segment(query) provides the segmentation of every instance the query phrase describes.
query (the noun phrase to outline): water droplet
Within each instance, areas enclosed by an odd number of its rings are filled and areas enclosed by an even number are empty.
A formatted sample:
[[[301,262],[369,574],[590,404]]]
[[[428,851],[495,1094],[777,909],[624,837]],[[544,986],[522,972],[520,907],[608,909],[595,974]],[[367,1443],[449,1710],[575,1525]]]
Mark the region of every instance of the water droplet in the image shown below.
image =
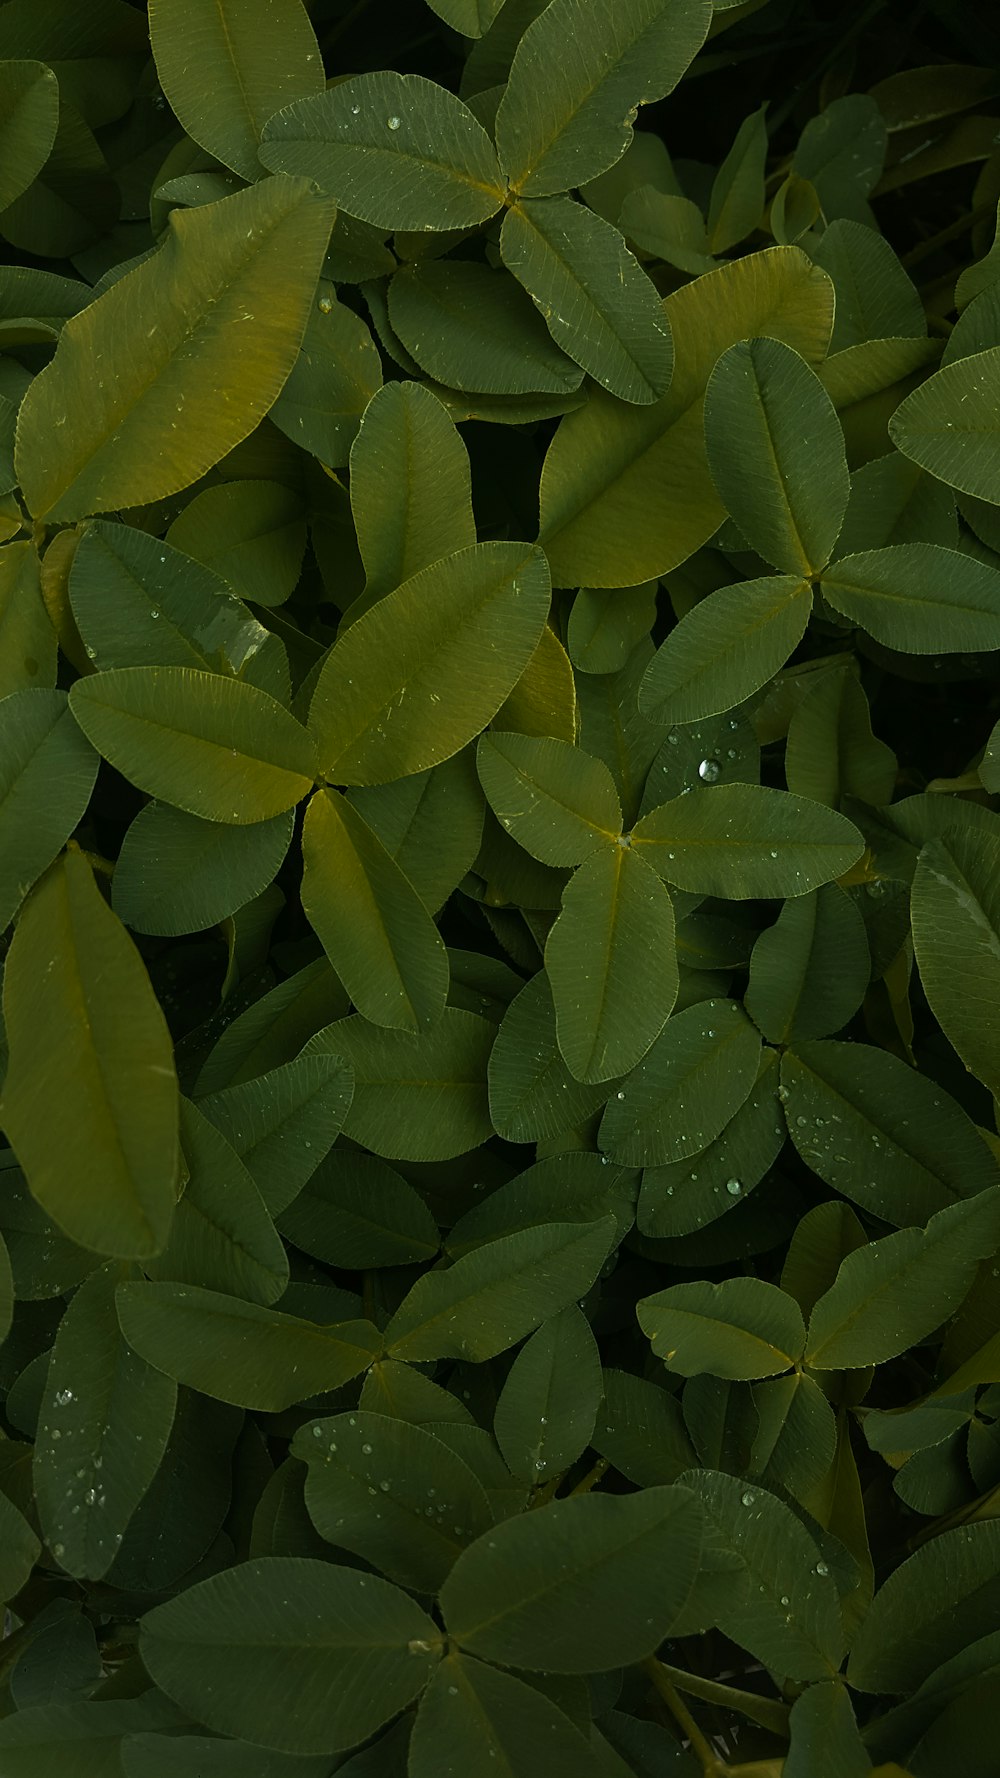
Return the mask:
[[[620,1101],[624,1101],[626,1096],[624,1090],[619,1090],[616,1095],[616,1098]]]
[[[780,1598],[780,1603],[783,1607],[787,1607],[790,1603],[789,1596],[783,1594]]]
[[[379,1485],[381,1491],[388,1492],[390,1485],[387,1480],[382,1480]]]
[[[318,306],[320,311],[325,314],[331,313],[334,305],[332,299],[328,296],[323,296],[319,299]]]
[[[800,1128],[804,1128],[807,1126],[808,1120],[805,1116],[800,1116],[796,1118],[796,1126]]]
[[[816,1565],[815,1572],[818,1576],[826,1577],[829,1573],[828,1565],[824,1562],[821,1561]]]
[[[331,1442],[328,1446],[328,1449],[331,1454],[336,1452],[337,1446],[335,1442]]]
[[[545,1459],[539,1458],[535,1460],[534,1469],[539,1472],[545,1468]]]
[[[65,1546],[61,1543],[56,1543],[53,1547],[53,1555],[58,1559],[62,1557],[65,1552]]]
[[[450,1686],[446,1689],[448,1690],[448,1695],[454,1696],[458,1696],[458,1688],[455,1686]]]
[[[400,128],[401,120],[398,116],[390,116],[387,120],[387,127],[394,132]]]
[[[97,1500],[97,1494],[95,1489],[92,1487],[85,1492],[84,1501],[87,1506],[93,1506]]]
[[[543,1426],[547,1424],[547,1417],[543,1415],[540,1418],[539,1423]]]
[[[748,1490],[741,1495],[742,1503],[746,1508],[753,1505],[756,1497],[752,1491]]]
[[[779,855],[777,850],[771,849],[769,855],[771,859],[776,860]]]
[[[704,783],[715,783],[720,777],[722,768],[718,759],[711,757],[705,757],[698,766],[698,776]]]
[[[73,1391],[67,1388],[62,1390],[57,1391],[54,1399],[57,1406],[62,1406],[66,1405],[74,1399]]]
[[[318,1439],[323,1436],[323,1432],[322,1428],[318,1423],[312,1427],[312,1435]]]
[[[726,1184],[726,1190],[729,1195],[736,1197],[740,1195],[742,1189],[742,1185],[740,1180],[736,1178],[730,1178]]]
[[[368,1455],[372,1454],[372,1447],[370,1443],[363,1443],[361,1448],[363,1455]]]

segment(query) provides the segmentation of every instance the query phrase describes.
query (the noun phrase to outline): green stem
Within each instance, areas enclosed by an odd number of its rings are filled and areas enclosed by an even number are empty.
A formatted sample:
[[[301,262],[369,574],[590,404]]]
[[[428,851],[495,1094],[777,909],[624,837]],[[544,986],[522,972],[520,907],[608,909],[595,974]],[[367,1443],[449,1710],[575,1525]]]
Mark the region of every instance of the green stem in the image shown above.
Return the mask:
[[[587,1493],[601,1480],[610,1466],[608,1459],[600,1458],[580,1481],[570,1492],[571,1496]]]
[[[770,1700],[753,1693],[693,1674],[660,1661],[657,1665],[671,1683],[679,1689],[706,1702],[736,1711],[754,1721],[760,1726],[781,1737],[787,1737],[789,1713],[788,1706],[776,1700]]]
[[[667,1674],[668,1670],[652,1656],[639,1664],[646,1671],[659,1695],[667,1705],[674,1719],[682,1730],[701,1766],[705,1778],[725,1778],[730,1769],[724,1761],[717,1756]]]

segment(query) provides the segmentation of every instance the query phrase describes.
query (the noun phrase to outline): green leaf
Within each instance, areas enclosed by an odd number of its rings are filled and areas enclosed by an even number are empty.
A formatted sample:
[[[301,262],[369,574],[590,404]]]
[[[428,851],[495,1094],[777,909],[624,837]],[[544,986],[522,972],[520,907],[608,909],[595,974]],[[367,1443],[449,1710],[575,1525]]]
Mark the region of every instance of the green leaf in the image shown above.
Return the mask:
[[[26,894],[50,864],[84,816],[93,790],[99,760],[70,715],[65,692],[40,688],[17,691],[0,700],[0,931],[8,926]]]
[[[573,1303],[539,1327],[517,1354],[498,1397],[493,1429],[505,1461],[514,1474],[533,1483],[568,1469],[589,1445],[602,1397],[601,1357],[588,1320]]]
[[[848,1672],[851,1685],[864,1692],[897,1693],[909,1696],[941,1665],[995,1629],[1000,1587],[1000,1525],[994,1520],[943,1531],[900,1565],[879,1589],[852,1648]]]
[[[444,1009],[448,987],[448,960],[443,941],[415,890],[366,821],[346,798],[328,787],[313,797],[306,812],[303,833],[302,906],[358,1010],[373,1023],[414,1032],[432,1027]]]
[[[474,864],[483,838],[484,802],[471,745],[429,770],[383,785],[353,788],[346,798],[359,812],[406,877],[430,914],[438,911]]]
[[[267,678],[282,645],[232,593],[222,577],[166,541],[129,525],[94,519],[84,526],[73,556],[69,579],[69,597],[72,613],[89,656],[99,670],[132,666],[185,666],[243,677],[267,690],[274,690]]]
[[[130,1346],[152,1366],[186,1386],[234,1405],[274,1413],[326,1390],[335,1389],[363,1371],[380,1350],[381,1340],[372,1323],[359,1320],[320,1325],[202,1287],[164,1282],[136,1282],[119,1285],[116,1301],[121,1329]]]
[[[798,1044],[782,1057],[783,1096],[789,1132],[805,1163],[834,1189],[879,1218],[898,1224],[922,1222],[939,1210],[998,1184],[998,1164],[967,1113],[935,1082],[885,1050],[858,1043],[819,1041]]]
[[[776,339],[756,339],[735,344],[722,355],[710,377],[705,395],[705,436],[709,466],[721,499],[754,550],[781,571],[810,579],[830,558],[846,510],[850,485],[842,431],[833,403],[815,372],[795,350]]]
[[[678,1400],[664,1387],[628,1372],[604,1368],[604,1400],[591,1441],[595,1449],[641,1489],[671,1483],[696,1460],[686,1431]]]
[[[388,382],[369,402],[350,452],[350,499],[360,552],[367,576],[364,598],[367,607],[443,557],[476,544],[476,530],[472,511],[470,466],[466,448],[444,405],[424,386],[412,381]]]
[[[558,346],[514,277],[472,261],[430,260],[402,268],[392,279],[388,295],[390,321],[403,344],[428,376],[460,390],[504,395],[573,391],[581,385],[583,375],[573,350],[569,358]]]
[[[618,227],[627,239],[647,253],[693,275],[713,269],[716,262],[709,250],[705,221],[701,211],[692,199],[658,190],[653,184],[628,191],[618,217]]]
[[[700,894],[737,900],[806,894],[845,873],[865,850],[861,833],[842,816],[803,797],[758,785],[731,783],[680,796],[650,811],[635,825],[631,841],[669,884]]]
[[[490,1116],[496,1133],[511,1142],[543,1141],[580,1125],[607,1099],[606,1082],[583,1083],[569,1072],[558,1045],[554,1004],[548,977],[543,969],[530,979],[516,994],[502,1020],[489,1058],[488,1075]]]
[[[694,1581],[701,1549],[701,1515],[687,1488],[659,1487],[624,1496],[589,1494],[557,1501],[496,1526],[460,1557],[440,1592],[440,1604],[450,1636],[464,1649],[487,1659],[547,1673],[590,1673],[633,1664],[652,1652],[667,1634]]]
[[[544,1748],[546,1778],[612,1778],[608,1766],[579,1727],[549,1696],[512,1674],[454,1651],[443,1659],[420,1701],[410,1743],[408,1778],[440,1778],[445,1771],[481,1773],[495,1769],[506,1778],[536,1778],[540,1748]]]
[[[69,704],[84,733],[101,754],[147,793],[202,819],[242,825],[268,820],[294,806],[313,786],[315,763],[312,742],[306,731],[276,700],[249,684],[187,667],[126,667],[76,681]]]
[[[287,437],[331,468],[347,465],[352,445],[367,405],[382,386],[382,365],[378,350],[365,323],[333,295],[333,286],[322,279],[296,362],[268,417]]]
[[[908,543],[839,558],[821,577],[822,592],[835,609],[884,645],[918,655],[995,649],[1000,621],[1000,573],[966,553],[930,543]]]
[[[4,1235],[0,1233],[0,1346],[6,1340],[12,1326],[15,1300],[15,1287],[9,1250]]]
[[[836,1583],[811,1536],[788,1507],[760,1486],[748,1486],[738,1477],[708,1470],[693,1470],[683,1475],[683,1487],[695,1494],[705,1512],[705,1551],[726,1558],[726,1587],[715,1596],[713,1620],[724,1633],[775,1673],[800,1681],[831,1679],[838,1669],[846,1646]]]
[[[441,1247],[437,1224],[417,1190],[376,1156],[339,1146],[328,1154],[281,1216],[281,1232],[303,1252],[337,1268],[353,1270],[433,1261]]]
[[[190,484],[250,433],[274,400],[294,363],[332,221],[332,209],[303,179],[267,179],[217,204],[171,211],[167,238],[158,251],[65,323],[55,355],[31,385],[19,412],[16,460],[19,481],[31,513],[53,523],[162,497]]]
[[[745,239],[759,224],[765,208],[765,175],[768,141],[765,118],[766,104],[741,122],[732,146],[718,170],[712,185],[707,222],[709,251],[715,254],[724,253]]]
[[[349,1066],[334,1055],[303,1055],[269,1072],[215,1092],[199,1101],[198,1108],[223,1133],[251,1174],[271,1215],[276,1216],[291,1203],[339,1135],[351,1101],[354,1081]]]
[[[0,695],[5,696],[17,690],[54,686],[56,681],[57,647],[56,633],[41,596],[39,557],[32,542],[10,542],[0,548]]]
[[[1000,841],[990,833],[947,831],[942,839],[929,839],[920,852],[914,877],[911,902],[914,950],[925,995],[950,1042],[966,1065],[995,1093],[1000,1092],[1000,1051],[995,1016],[1000,977]]]
[[[791,1740],[782,1778],[810,1778],[818,1770],[827,1770],[830,1778],[867,1778],[873,1768],[858,1727],[846,1688],[839,1682],[811,1686],[793,1702],[789,1722]]]
[[[642,1234],[656,1238],[676,1238],[701,1229],[732,1211],[763,1179],[781,1151],[786,1134],[778,1100],[776,1051],[765,1048],[761,1053],[756,1081],[749,1095],[711,1143],[684,1159],[644,1169],[637,1211],[637,1224]]]
[[[676,1285],[640,1300],[635,1307],[640,1326],[651,1342],[654,1353],[671,1369],[687,1377],[706,1373],[723,1378],[749,1380],[776,1375],[796,1364],[805,1345],[805,1326],[799,1307],[792,1297],[763,1280],[746,1276],[714,1284],[703,1282]]]
[[[818,362],[826,351],[833,311],[833,284],[796,248],[774,248],[734,261],[681,287],[664,300],[663,311],[674,342],[674,376],[668,393],[646,408],[623,407],[610,396],[593,391],[585,407],[563,419],[546,455],[541,478],[539,536],[557,586],[616,586],[642,583],[682,563],[717,531],[725,512],[708,470],[704,441],[703,398],[707,381],[721,353],[734,342],[755,335],[779,336],[809,360]]]
[[[581,588],[576,594],[567,627],[567,648],[574,667],[579,671],[590,674],[613,674],[623,669],[637,644],[649,634],[655,620],[657,583],[650,582],[636,588],[597,589]]]
[[[610,1080],[634,1068],[661,1032],[676,1001],[679,986],[673,907],[668,890],[641,856],[627,846],[613,846],[591,855],[575,874],[562,895],[562,909],[545,942],[545,966],[553,996],[559,1049],[573,1077],[589,1083]]]
[[[926,336],[927,322],[921,297],[887,240],[866,224],[842,218],[832,221],[810,249],[814,261],[832,277],[836,292],[836,311],[830,351],[836,352],[860,343],[887,337]]]
[[[538,737],[492,730],[480,736],[476,757],[479,776],[495,814],[512,838],[544,863],[557,867],[574,866],[616,839],[621,832],[621,811],[616,788],[606,765],[569,743],[550,737]]]
[[[190,1734],[164,1733],[159,1735],[131,1734],[123,1740],[121,1750],[123,1778],[186,1778],[196,1770],[201,1778],[326,1778],[330,1762],[321,1755],[312,1759],[277,1753],[241,1740]]]
[[[810,583],[792,574],[754,579],[714,591],[684,615],[657,650],[640,684],[639,708],[649,721],[664,724],[685,724],[732,709],[754,693],[777,673],[802,640],[813,607]]]
[[[30,1580],[36,1563],[41,1553],[41,1543],[25,1517],[4,1493],[0,1493],[0,1583],[0,1596],[5,1602],[16,1597]]]
[[[1000,459],[1000,434],[993,395],[1000,356],[1000,345],[992,345],[987,349],[962,357],[938,369],[902,400],[889,421],[889,436],[898,449],[944,483],[996,505]]]
[[[360,1556],[397,1583],[423,1593],[437,1592],[461,1551],[493,1525],[493,1516],[485,1491],[470,1467],[431,1431],[396,1417],[360,1411],[302,1425],[293,1441],[292,1454],[308,1465],[304,1502],[317,1529],[331,1544]]]
[[[858,1009],[869,983],[871,961],[864,922],[848,894],[833,882],[810,894],[785,902],[774,924],[759,936],[753,950],[745,1002],[747,1011],[770,1043],[783,1044],[824,1037],[843,1028]]]
[[[253,1177],[222,1133],[191,1101],[181,1099],[181,1145],[189,1176],[175,1211],[169,1237],[162,1253],[146,1269],[151,1277],[188,1284],[269,1306],[281,1297],[289,1283],[289,1261]]]
[[[162,1726],[176,1729],[177,1711],[161,1694],[151,1689],[138,1698],[73,1702],[58,1701],[15,1712],[0,1723],[0,1754],[11,1778],[40,1778],[55,1765],[71,1771],[74,1763],[82,1778],[117,1778],[121,1771],[121,1750],[126,1736]]]
[[[518,45],[496,119],[496,140],[507,180],[519,196],[540,197],[585,183],[618,161],[630,143],[637,106],[661,99],[675,87],[705,40],[712,14],[707,0],[556,0],[526,29]]]
[[[433,10],[455,30],[468,37],[478,38],[484,35],[493,23],[505,0],[432,0]]]
[[[647,405],[663,396],[670,382],[673,358],[669,327],[655,286],[626,247],[620,232],[584,206],[566,197],[522,200],[507,210],[499,242],[503,261],[533,299],[555,341],[604,388],[623,401]]]
[[[292,595],[299,579],[306,542],[306,511],[299,492],[276,480],[231,480],[204,488],[188,501],[167,532],[168,542],[218,576],[243,598],[265,606],[281,605]],[[342,453],[335,453],[341,463],[347,460],[348,437]],[[296,443],[302,438],[296,419]],[[367,334],[359,321],[356,328]],[[329,389],[322,394],[329,400]]]
[[[492,1134],[488,1111],[486,1068],[496,1029],[491,1022],[463,1009],[447,1007],[433,1029],[417,1034],[377,1027],[360,1016],[337,1020],[310,1039],[305,1053],[335,1053],[354,1068],[355,1092],[343,1133],[386,1159],[444,1160],[476,1148]]]
[[[113,906],[120,919],[137,933],[177,936],[207,930],[231,915],[269,887],[284,859],[292,839],[293,817],[290,811],[247,827],[208,821],[167,805],[151,802],[136,816],[125,835],[113,878]]]
[[[806,1359],[814,1368],[847,1369],[885,1362],[922,1340],[959,1308],[974,1278],[978,1260],[992,1258],[1000,1244],[1000,1199],[995,1187],[939,1211],[924,1228],[909,1227],[866,1245],[844,1258],[833,1285],[815,1305],[810,1318]]]
[[[269,120],[264,130],[259,159],[272,172],[296,173],[314,181],[348,213],[385,230],[445,230],[473,227],[494,215],[504,201],[504,183],[490,138],[467,106],[441,86],[421,76],[385,70],[348,78],[322,93],[287,105]]]
[[[300,969],[253,1002],[228,1024],[210,1051],[197,1076],[197,1092],[212,1093],[256,1079],[294,1059],[308,1039],[329,1022],[345,1015],[349,1005],[347,996],[324,955]],[[255,1090],[265,1108],[259,1114],[267,1120],[266,1106],[271,1084],[263,1081]],[[344,1065],[348,1103],[353,1078],[348,1064]]]
[[[617,1231],[613,1218],[604,1215],[598,1221],[582,1223],[545,1223],[488,1241],[444,1269],[426,1273],[411,1288],[384,1331],[388,1356],[415,1362],[427,1358],[450,1357],[481,1363],[522,1339],[589,1289],[615,1242]]]
[[[486,726],[520,678],[540,639],[549,608],[550,586],[546,561],[540,550],[516,543],[491,542],[460,550],[425,568],[380,601],[338,638],[322,669],[310,706],[310,721],[325,776],[339,784],[371,784],[389,781],[423,770],[455,754]],[[478,673],[468,673],[470,651],[481,664]]]
[[[444,1245],[453,1259],[500,1237],[556,1222],[588,1223],[611,1214],[616,1219],[618,1240],[627,1234],[634,1218],[635,1176],[587,1150],[569,1150],[540,1160],[472,1206],[451,1228]]]
[[[36,60],[4,60],[0,66],[0,210],[5,210],[26,192],[43,168],[54,144],[59,117],[59,86],[57,77],[51,68]]]
[[[704,999],[674,1014],[642,1060],[610,1100],[600,1126],[599,1147],[622,1164],[648,1166],[679,1160],[703,1150],[719,1133],[749,1095],[755,1084],[761,1051],[760,1037],[735,1000]]]
[[[115,1291],[126,1269],[113,1261],[94,1270],[76,1292],[60,1324],[47,1374],[31,1468],[43,1533],[61,1570],[77,1579],[99,1580],[112,1565],[129,1521],[149,1487],[163,1457],[174,1420],[177,1397],[176,1383],[145,1363],[123,1340],[115,1308]]]
[[[258,149],[264,125],[277,109],[324,88],[323,64],[310,20],[301,0],[281,0],[262,14],[252,0],[221,0],[207,13],[192,0],[155,0],[150,15],[150,35],[157,76],[172,110],[191,138],[250,183],[260,177]]]
[[[785,754],[785,775],[789,791],[837,809],[847,795],[877,805],[889,802],[894,794],[898,764],[892,749],[872,734],[870,705],[853,660],[841,668],[822,671],[797,702],[789,722]]]
[[[954,493],[898,451],[894,450],[853,470],[850,500],[837,544],[837,555],[858,553],[897,543],[926,542],[953,547],[958,545],[959,537]]]
[[[124,1257],[146,1257],[161,1250],[170,1228],[178,1170],[178,1091],[170,1035],[138,952],[97,888],[85,857],[75,850],[53,865],[25,905],[7,956],[4,975],[3,1012],[10,1052],[0,1116],[33,1195],[65,1234],[100,1253]]]
[[[157,1685],[186,1711],[219,1733],[248,1736],[256,1743],[292,1753],[328,1753],[361,1742],[411,1701],[431,1677],[440,1647],[440,1635],[433,1621],[406,1594],[380,1578],[315,1560],[277,1557],[255,1559],[202,1581],[144,1615],[141,1627],[141,1659]]]

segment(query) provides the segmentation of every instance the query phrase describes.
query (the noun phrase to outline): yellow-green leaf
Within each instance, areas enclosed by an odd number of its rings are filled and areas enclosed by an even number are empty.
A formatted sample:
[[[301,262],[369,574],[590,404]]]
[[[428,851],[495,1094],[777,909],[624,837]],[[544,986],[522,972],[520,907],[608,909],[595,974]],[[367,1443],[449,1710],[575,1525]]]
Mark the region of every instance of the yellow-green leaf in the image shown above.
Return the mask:
[[[373,1023],[414,1032],[433,1025],[444,1009],[449,979],[447,955],[439,933],[412,884],[359,811],[342,794],[328,788],[313,796],[306,813],[303,834],[302,904],[308,918],[358,1010]]]
[[[191,138],[250,183],[260,178],[259,143],[265,123],[281,106],[324,89],[323,63],[308,13],[300,0],[220,0],[151,0],[149,11],[150,38],[159,82],[173,111]]]
[[[638,584],[678,566],[717,530],[725,511],[710,475],[705,452],[703,402],[706,384],[720,354],[738,339],[760,335],[781,338],[814,364],[823,358],[833,321],[833,286],[826,274],[813,267],[801,249],[778,247],[734,261],[688,283],[665,299],[662,308],[674,340],[674,374],[668,393],[646,407],[629,407],[596,390],[584,408],[564,418],[545,457],[542,477],[540,541],[546,551],[556,586],[614,586]]]
[[[31,513],[55,522],[157,499],[188,486],[251,432],[277,396],[296,359],[334,217],[332,204],[316,196],[306,179],[270,178],[215,204],[171,211],[167,238],[158,250],[65,324],[52,362],[34,379],[19,410],[15,460],[20,484]]]
[[[546,560],[539,549],[519,543],[489,542],[461,550],[425,568],[380,601],[338,638],[322,669],[310,707],[310,721],[325,776],[339,784],[377,784],[419,772],[453,755],[488,724],[516,683],[540,640],[549,608],[550,586]]]
[[[136,667],[109,671],[76,682],[70,694],[70,708],[88,738],[100,753],[149,795],[205,819],[241,825],[266,820],[293,806],[313,787],[314,754],[308,732],[273,698],[248,683],[185,667]]]
[[[0,1117],[35,1198],[64,1232],[82,1245],[112,1256],[141,1257],[158,1253],[167,1238],[174,1206],[179,1163],[179,1100],[171,1037],[138,951],[100,893],[84,855],[74,850],[55,863],[26,902],[6,959],[3,1008],[10,1053]]]

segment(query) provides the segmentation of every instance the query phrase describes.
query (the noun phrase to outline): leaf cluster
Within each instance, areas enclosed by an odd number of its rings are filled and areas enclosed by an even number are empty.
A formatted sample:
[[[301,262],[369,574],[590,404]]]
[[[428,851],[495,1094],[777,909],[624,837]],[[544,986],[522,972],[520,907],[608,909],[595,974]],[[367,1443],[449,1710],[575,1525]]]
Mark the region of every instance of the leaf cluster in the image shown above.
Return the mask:
[[[996,27],[885,0],[849,13],[810,0],[104,0],[8,0],[0,9],[0,1578],[0,1773],[11,1778],[654,1778],[994,1778],[1000,1634],[1000,169]]]

